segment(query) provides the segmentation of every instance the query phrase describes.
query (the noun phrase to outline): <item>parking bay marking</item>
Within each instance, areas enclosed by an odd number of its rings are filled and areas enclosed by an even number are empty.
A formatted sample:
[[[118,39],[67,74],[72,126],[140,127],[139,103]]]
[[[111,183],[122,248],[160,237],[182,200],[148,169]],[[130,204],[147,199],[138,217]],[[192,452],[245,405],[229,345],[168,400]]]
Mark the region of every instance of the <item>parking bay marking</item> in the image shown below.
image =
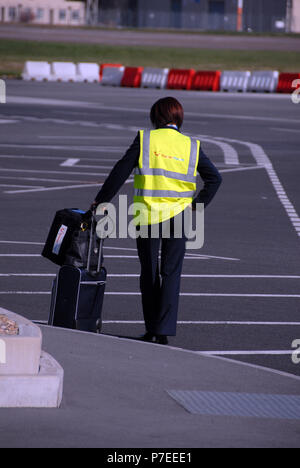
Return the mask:
[[[224,321],[178,321],[177,324],[180,325],[218,325],[247,326],[300,326],[300,322],[260,322]],[[119,324],[130,325],[139,324],[143,325],[145,321],[139,320],[103,320],[103,324]],[[47,324],[49,321],[41,320],[33,320],[34,323]]]
[[[212,279],[210,278],[219,279],[279,279],[291,279],[296,280],[300,279],[300,275],[228,275],[190,274],[183,274],[181,277],[184,279],[194,278],[198,278],[205,279],[203,278]],[[18,277],[54,277],[57,275],[54,273],[0,273],[0,277],[11,277],[9,276]],[[114,274],[110,273],[112,274],[108,274],[108,277],[115,278],[121,278],[125,279],[130,278],[138,278],[141,276],[138,274],[125,273],[123,274]],[[27,243],[31,244],[35,245],[35,243]]]
[[[180,296],[185,297],[236,297],[259,298],[300,298],[300,294],[256,294],[226,293],[180,293]],[[49,291],[0,291],[0,295],[49,295],[52,293]],[[106,292],[105,294],[108,296],[139,296],[142,294],[139,292],[131,292],[126,291],[122,292]]]

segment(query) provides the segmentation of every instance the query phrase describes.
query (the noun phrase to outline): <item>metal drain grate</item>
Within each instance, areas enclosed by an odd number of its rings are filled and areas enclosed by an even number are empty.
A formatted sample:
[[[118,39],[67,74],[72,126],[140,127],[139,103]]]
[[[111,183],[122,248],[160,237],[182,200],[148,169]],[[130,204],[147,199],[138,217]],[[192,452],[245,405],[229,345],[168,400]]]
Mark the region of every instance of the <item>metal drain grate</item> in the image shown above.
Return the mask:
[[[227,392],[208,392],[196,391],[174,390],[167,390],[167,393],[177,402],[181,405],[189,412],[193,414],[202,415],[234,416],[264,418],[287,419],[300,419],[300,396],[290,395],[254,394]]]

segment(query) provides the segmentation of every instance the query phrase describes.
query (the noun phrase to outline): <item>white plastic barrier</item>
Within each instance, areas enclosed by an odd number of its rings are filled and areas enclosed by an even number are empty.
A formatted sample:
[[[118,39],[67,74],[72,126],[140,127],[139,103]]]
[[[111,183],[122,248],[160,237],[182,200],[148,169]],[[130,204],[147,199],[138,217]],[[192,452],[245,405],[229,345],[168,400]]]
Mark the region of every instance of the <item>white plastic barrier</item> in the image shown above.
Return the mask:
[[[278,85],[279,75],[279,71],[253,71],[251,75],[248,85],[248,92],[268,92],[272,93],[276,91]]]
[[[249,78],[250,80],[251,72],[249,71],[223,71],[221,75],[220,89],[221,91],[236,92],[246,92],[248,88]]]
[[[74,63],[68,62],[53,62],[51,65],[51,75],[49,81],[59,81],[66,82],[73,81],[73,82],[77,81],[76,65]]]
[[[106,67],[103,69],[103,73],[101,83],[102,85],[119,86],[121,85],[121,83],[125,69],[125,68],[126,67],[123,66],[119,67]]]
[[[141,87],[146,88],[158,88],[162,89],[166,88],[167,81],[168,77],[169,69],[167,68],[162,69],[158,68],[154,68],[146,67],[143,71],[142,76],[142,80]]]
[[[31,80],[42,81],[46,80],[45,81],[50,79],[51,70],[51,66],[48,62],[34,61],[27,61],[25,64],[24,69],[22,75],[22,79],[27,81]]]
[[[100,68],[98,64],[94,63],[78,63],[77,66],[76,73],[77,71],[76,81],[81,82],[91,82],[89,83],[97,82],[97,84],[100,80],[99,72],[100,74]]]

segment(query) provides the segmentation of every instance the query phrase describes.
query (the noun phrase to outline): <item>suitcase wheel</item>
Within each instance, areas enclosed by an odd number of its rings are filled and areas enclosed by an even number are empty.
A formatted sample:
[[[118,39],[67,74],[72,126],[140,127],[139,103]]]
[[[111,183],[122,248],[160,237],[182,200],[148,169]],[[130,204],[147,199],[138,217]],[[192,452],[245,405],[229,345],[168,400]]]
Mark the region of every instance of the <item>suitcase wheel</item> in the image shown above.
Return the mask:
[[[102,320],[100,319],[98,319],[96,323],[96,332],[97,334],[101,334],[102,326]]]

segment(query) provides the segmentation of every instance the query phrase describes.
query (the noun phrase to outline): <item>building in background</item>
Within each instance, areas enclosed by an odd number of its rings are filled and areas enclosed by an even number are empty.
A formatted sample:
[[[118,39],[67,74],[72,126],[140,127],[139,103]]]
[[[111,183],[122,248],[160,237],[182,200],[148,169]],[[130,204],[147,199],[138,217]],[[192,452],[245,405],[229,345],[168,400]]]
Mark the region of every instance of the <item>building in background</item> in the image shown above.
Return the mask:
[[[291,5],[288,5],[288,9],[290,6],[291,12],[289,13],[288,11],[288,15],[290,18],[290,29],[289,27],[290,32],[296,33],[300,33],[300,0],[293,0],[292,2],[291,0]]]
[[[236,28],[236,22],[237,0],[118,0],[100,0],[99,22],[103,24],[134,27],[161,28],[176,28],[200,30],[211,29],[216,29],[231,30]]]
[[[300,0],[171,0],[100,0],[99,7],[99,23],[106,26],[157,28],[175,28],[199,30],[223,30],[232,31],[241,30],[251,32],[288,32],[287,17],[287,5],[289,1],[292,5],[291,14],[291,31],[295,32],[299,31],[300,13]],[[243,5],[241,18],[238,22],[238,6]]]
[[[112,27],[165,28],[203,31],[210,30],[262,32],[300,32],[300,0],[81,0],[0,0],[0,22],[24,22],[36,24],[69,25],[82,25],[86,24]]]
[[[7,23],[15,22],[51,25],[70,25],[74,26],[78,25],[82,25],[86,23],[85,8],[85,3],[78,1],[56,0],[0,0],[0,21]]]
[[[243,30],[251,32],[285,32],[286,26],[287,0],[244,0],[243,17]]]

